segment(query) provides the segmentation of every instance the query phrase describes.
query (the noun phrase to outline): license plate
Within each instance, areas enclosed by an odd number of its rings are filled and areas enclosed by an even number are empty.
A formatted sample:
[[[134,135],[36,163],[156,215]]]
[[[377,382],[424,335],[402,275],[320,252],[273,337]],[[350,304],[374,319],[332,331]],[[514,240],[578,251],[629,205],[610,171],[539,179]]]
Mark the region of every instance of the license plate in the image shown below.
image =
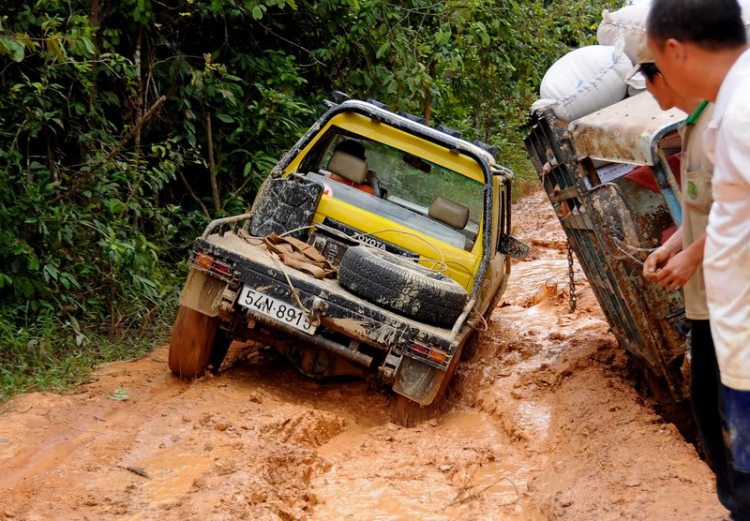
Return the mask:
[[[244,307],[280,321],[294,328],[309,334],[313,334],[317,328],[310,324],[302,310],[297,307],[264,294],[248,286],[244,286],[239,298],[239,304]]]

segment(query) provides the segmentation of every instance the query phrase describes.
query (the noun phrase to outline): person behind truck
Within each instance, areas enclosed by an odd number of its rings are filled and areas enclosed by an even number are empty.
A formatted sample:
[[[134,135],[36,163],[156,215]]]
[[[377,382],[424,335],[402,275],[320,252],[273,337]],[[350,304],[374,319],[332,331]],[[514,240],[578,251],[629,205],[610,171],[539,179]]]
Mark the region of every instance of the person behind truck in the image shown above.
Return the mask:
[[[719,490],[720,498],[736,519],[750,519],[750,56],[741,9],[736,0],[653,0],[646,25],[648,44],[654,54],[655,62],[669,84],[681,95],[708,99],[716,105],[704,135],[704,150],[715,166],[711,184],[714,200],[709,215],[703,265],[711,328],[722,385],[717,406],[726,430],[724,439],[728,461],[729,498],[726,490]],[[698,195],[703,187],[696,184]]]
[[[702,143],[702,137],[715,107],[698,99],[684,96],[671,87],[655,63],[655,58],[644,37],[638,47],[638,62],[628,79],[640,72],[646,77],[646,88],[654,97],[663,111],[676,107],[691,115],[681,129],[683,142],[680,166],[682,190],[682,225],[664,244],[648,257],[644,265],[644,277],[674,291],[683,286],[686,306],[685,311],[691,327],[690,395],[694,418],[709,461],[716,474],[717,490],[723,503],[733,504],[727,464],[727,455],[722,436],[721,420],[717,406],[721,389],[713,342],[711,334],[702,263],[708,215],[712,201],[710,188],[713,165],[707,158]]]

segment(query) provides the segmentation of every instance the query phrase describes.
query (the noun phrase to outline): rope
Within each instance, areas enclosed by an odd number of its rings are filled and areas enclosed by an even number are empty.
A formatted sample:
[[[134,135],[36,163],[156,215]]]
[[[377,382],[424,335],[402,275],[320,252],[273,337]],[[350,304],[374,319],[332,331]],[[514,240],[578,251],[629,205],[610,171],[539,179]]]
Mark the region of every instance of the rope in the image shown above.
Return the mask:
[[[473,329],[480,332],[484,332],[489,330],[489,326],[486,320],[483,315],[476,310],[476,308],[472,308],[472,312],[476,313],[479,317],[482,322],[484,327],[483,329],[479,329],[471,325],[469,326]]]
[[[307,225],[309,226],[304,226],[287,231],[280,235],[280,237],[285,237],[292,234],[297,232],[300,231],[308,229],[312,229],[316,227],[315,225]]]
[[[355,240],[360,237],[373,236],[384,233],[398,233],[414,237],[425,243],[431,248],[438,253],[440,260],[431,258],[424,256],[418,259],[407,259],[416,262],[425,261],[434,263],[432,267],[425,266],[426,269],[443,273],[449,269],[448,263],[454,265],[460,268],[471,276],[473,271],[457,261],[446,261],[441,251],[433,244],[417,234],[403,230],[393,229],[385,229],[372,232],[363,232],[349,237]],[[315,225],[305,226],[293,229],[282,234],[279,236],[283,237],[303,230],[317,228],[330,231],[334,231],[338,233],[344,233],[329,227],[322,224]],[[365,243],[360,243],[365,247],[376,248]],[[435,269],[436,264],[442,266],[442,269]]]
[[[266,248],[265,253],[275,261],[281,270],[290,288],[290,292],[294,300],[311,325],[319,325],[320,323],[319,317],[305,307],[301,300],[299,292],[293,284],[284,264],[276,253],[269,251]],[[247,243],[257,245],[263,245],[264,241],[260,238],[243,233],[237,235]],[[298,230],[292,230],[282,235],[282,237],[291,233],[293,233]],[[300,228],[302,229],[311,228],[311,226]],[[250,241],[258,241],[254,243]]]
[[[306,317],[311,324],[312,325],[319,325],[320,322],[318,317],[305,307],[302,302],[298,291],[294,286],[289,276],[285,266],[276,253],[268,251],[265,252],[276,261],[284,275],[290,288],[290,291],[295,301]]]
[[[639,251],[651,254],[659,248],[643,248],[632,246],[613,236],[612,239],[621,245],[633,251]]]
[[[409,260],[417,263],[424,261],[433,263],[432,267],[422,266],[425,268],[440,273],[444,273],[450,268],[449,264],[456,266],[464,270],[467,274],[472,275],[472,271],[458,261],[445,260],[443,253],[436,246],[419,235],[411,232],[395,229],[386,229],[376,231],[356,234],[350,237],[355,240],[361,237],[372,236],[385,233],[398,233],[414,237],[431,247],[439,256],[440,260],[434,259],[424,256],[413,259],[404,257],[405,260]],[[272,255],[276,262],[280,265],[294,296],[296,301],[311,322],[318,319],[313,315],[302,305],[298,292],[294,287],[288,274],[279,258],[274,254],[268,253]],[[329,227],[321,224],[317,224],[296,228],[283,233],[279,237],[283,237],[303,230],[316,228],[332,230]],[[359,243],[363,246],[376,249],[381,249],[364,243]],[[488,329],[487,323],[480,315],[487,329]],[[248,242],[250,237],[246,238],[242,238]],[[338,230],[332,229],[338,233],[342,233]],[[441,269],[436,269],[436,266],[441,266]]]
[[[432,268],[427,268],[433,271],[437,271],[441,273],[447,271],[448,267],[443,254],[436,246],[415,233],[394,229],[386,229],[373,232],[363,233],[358,234],[352,237],[356,240],[357,237],[373,236],[384,233],[399,233],[415,237],[423,242],[432,248],[438,253],[440,260],[433,259],[425,257],[422,259],[408,259],[417,262],[421,260],[430,261],[434,263]],[[439,264],[444,267],[440,270],[434,269],[434,264]],[[365,246],[373,247],[372,246],[365,244]]]
[[[622,244],[637,251],[652,252],[656,249],[651,249],[632,247],[624,243],[617,238],[616,237],[612,237],[614,243],[616,248],[628,258],[633,261],[642,266],[646,263],[642,261],[632,255],[621,247],[621,243]]]

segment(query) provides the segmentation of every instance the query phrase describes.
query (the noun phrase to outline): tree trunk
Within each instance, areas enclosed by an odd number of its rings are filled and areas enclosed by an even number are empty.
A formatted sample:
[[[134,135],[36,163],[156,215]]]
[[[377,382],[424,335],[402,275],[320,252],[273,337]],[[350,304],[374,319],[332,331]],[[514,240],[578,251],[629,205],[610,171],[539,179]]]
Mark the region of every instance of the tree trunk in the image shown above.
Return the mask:
[[[100,17],[99,0],[91,0],[89,15],[89,23],[95,30],[93,42],[96,50],[93,59],[93,79],[91,93],[91,101],[92,105],[96,102],[98,91],[98,85],[97,76],[98,74],[96,61],[98,61],[98,57],[100,41],[99,31]]]
[[[486,108],[485,123],[485,129],[484,140],[486,143],[490,143],[491,137],[491,132],[493,121],[493,109],[495,101],[495,90],[496,84],[494,80],[492,80],[489,101]]]
[[[431,87],[434,82],[436,75],[437,60],[432,60],[429,65],[428,71],[430,79],[430,85],[425,86],[424,91],[425,102],[424,111],[424,115],[425,125],[429,125],[431,121],[432,101]]]
[[[424,115],[425,125],[429,125],[431,120],[431,107],[432,101],[431,96],[430,87],[426,87],[424,91],[425,99]]]
[[[210,219],[210,215],[207,208],[201,199],[196,196],[189,183],[180,169],[179,168],[176,170],[186,189],[188,193],[191,197],[199,206],[206,217]]]
[[[136,87],[136,116],[135,121],[138,122],[143,118],[143,105],[142,66],[141,53],[143,29],[143,25],[141,23],[139,30],[134,58]],[[135,146],[136,162],[136,167],[138,165],[141,143],[141,129],[139,127],[136,133],[134,142]]]
[[[59,171],[56,164],[51,145],[50,140],[50,131],[46,132],[47,156],[47,165],[49,170],[52,174],[53,182],[58,183],[60,179],[59,178]],[[60,188],[58,185],[55,190],[58,194]]]
[[[89,19],[91,27],[99,27],[99,0],[91,0]]]
[[[216,167],[214,159],[213,143],[211,123],[211,113],[206,111],[206,127],[208,144],[209,166],[209,170],[214,208],[217,213],[221,211],[221,205],[220,196],[216,173]]]

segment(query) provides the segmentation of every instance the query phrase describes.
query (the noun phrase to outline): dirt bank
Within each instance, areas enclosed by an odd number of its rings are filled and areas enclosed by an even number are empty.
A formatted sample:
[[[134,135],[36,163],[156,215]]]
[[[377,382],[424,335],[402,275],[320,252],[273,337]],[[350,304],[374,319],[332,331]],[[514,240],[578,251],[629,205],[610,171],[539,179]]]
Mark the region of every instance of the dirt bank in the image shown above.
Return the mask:
[[[98,369],[96,381],[63,395],[38,393],[18,397],[0,408],[0,518],[31,519],[410,519],[605,520],[609,519],[720,520],[725,513],[716,500],[710,471],[672,425],[664,422],[634,389],[635,377],[626,356],[619,350],[578,267],[579,311],[569,315],[567,300],[567,266],[563,235],[542,193],[523,199],[515,209],[516,235],[536,245],[529,260],[514,265],[509,289],[482,336],[476,355],[461,365],[450,393],[450,411],[411,430],[389,423],[391,397],[381,389],[362,381],[317,383],[300,376],[277,357],[254,346],[235,346],[220,375],[184,383],[167,374],[165,346],[143,359],[106,365]]]

